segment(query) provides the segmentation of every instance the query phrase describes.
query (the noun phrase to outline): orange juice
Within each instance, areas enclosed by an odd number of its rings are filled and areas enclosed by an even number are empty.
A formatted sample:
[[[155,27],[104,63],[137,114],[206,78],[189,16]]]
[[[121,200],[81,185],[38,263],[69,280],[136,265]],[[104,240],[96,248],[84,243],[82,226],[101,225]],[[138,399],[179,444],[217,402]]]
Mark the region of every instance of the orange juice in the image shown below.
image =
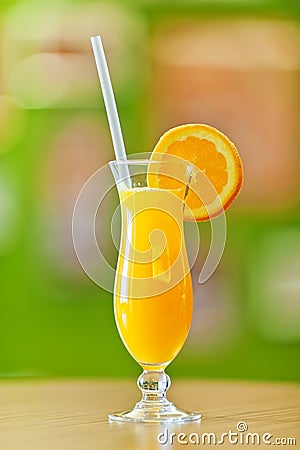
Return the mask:
[[[122,215],[122,234],[115,282],[114,297],[115,318],[120,335],[129,352],[144,369],[153,369],[162,368],[172,361],[180,350],[186,339],[190,326],[192,316],[193,302],[192,286],[185,246],[183,230],[183,201],[172,190],[143,187],[124,190],[119,192],[120,196]]]

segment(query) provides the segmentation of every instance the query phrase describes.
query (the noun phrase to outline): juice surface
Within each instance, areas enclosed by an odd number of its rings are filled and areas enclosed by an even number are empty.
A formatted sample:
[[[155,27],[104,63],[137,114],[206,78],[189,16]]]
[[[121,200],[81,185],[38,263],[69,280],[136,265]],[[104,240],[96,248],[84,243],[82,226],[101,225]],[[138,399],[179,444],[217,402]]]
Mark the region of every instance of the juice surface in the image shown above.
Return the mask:
[[[177,355],[185,341],[189,330],[192,316],[193,302],[192,286],[185,246],[182,219],[183,204],[181,199],[170,190],[166,190],[146,188],[137,188],[120,192],[122,215],[122,235],[116,276],[114,301],[115,317],[119,332],[128,350],[137,361],[146,369],[164,367]]]

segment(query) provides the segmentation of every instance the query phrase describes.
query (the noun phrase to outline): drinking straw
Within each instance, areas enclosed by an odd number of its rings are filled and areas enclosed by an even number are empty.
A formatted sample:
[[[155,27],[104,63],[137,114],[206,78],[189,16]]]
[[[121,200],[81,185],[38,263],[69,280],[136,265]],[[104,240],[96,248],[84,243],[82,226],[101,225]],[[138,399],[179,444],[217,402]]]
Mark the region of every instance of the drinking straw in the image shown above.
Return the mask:
[[[99,35],[90,38],[91,42],[99,78],[104,100],[108,120],[115,154],[117,160],[127,160],[123,137],[122,133],[116,104],[106,59],[101,39]],[[129,172],[126,164],[120,166],[120,173],[122,178],[129,178]]]

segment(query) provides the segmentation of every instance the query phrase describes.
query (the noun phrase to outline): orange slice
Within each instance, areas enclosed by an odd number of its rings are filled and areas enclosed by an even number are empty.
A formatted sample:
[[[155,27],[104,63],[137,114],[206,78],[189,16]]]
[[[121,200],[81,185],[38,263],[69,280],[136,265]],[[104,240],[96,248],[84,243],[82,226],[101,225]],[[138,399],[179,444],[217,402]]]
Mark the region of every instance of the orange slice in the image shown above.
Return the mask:
[[[200,124],[187,124],[170,129],[162,136],[152,152],[151,159],[155,160],[158,156],[163,159],[163,155],[172,155],[192,163],[196,170],[192,173],[189,189],[185,201],[188,207],[184,213],[184,220],[205,221],[220,214],[229,207],[240,191],[243,181],[243,168],[240,156],[234,144],[220,131],[208,125]],[[167,177],[158,174],[149,178],[150,187],[163,188],[174,188],[174,182]]]

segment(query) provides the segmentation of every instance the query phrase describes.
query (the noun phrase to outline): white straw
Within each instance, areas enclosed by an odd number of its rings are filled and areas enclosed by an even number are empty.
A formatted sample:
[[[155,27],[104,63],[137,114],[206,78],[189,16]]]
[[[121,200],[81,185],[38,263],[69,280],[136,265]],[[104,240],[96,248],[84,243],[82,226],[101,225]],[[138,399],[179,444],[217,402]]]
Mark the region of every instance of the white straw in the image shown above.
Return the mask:
[[[97,69],[103,95],[107,115],[112,139],[115,153],[116,159],[126,159],[126,153],[120,123],[115,100],[108,68],[102,43],[100,36],[90,37],[92,46]],[[126,164],[124,164],[124,168],[128,174],[128,168]]]

